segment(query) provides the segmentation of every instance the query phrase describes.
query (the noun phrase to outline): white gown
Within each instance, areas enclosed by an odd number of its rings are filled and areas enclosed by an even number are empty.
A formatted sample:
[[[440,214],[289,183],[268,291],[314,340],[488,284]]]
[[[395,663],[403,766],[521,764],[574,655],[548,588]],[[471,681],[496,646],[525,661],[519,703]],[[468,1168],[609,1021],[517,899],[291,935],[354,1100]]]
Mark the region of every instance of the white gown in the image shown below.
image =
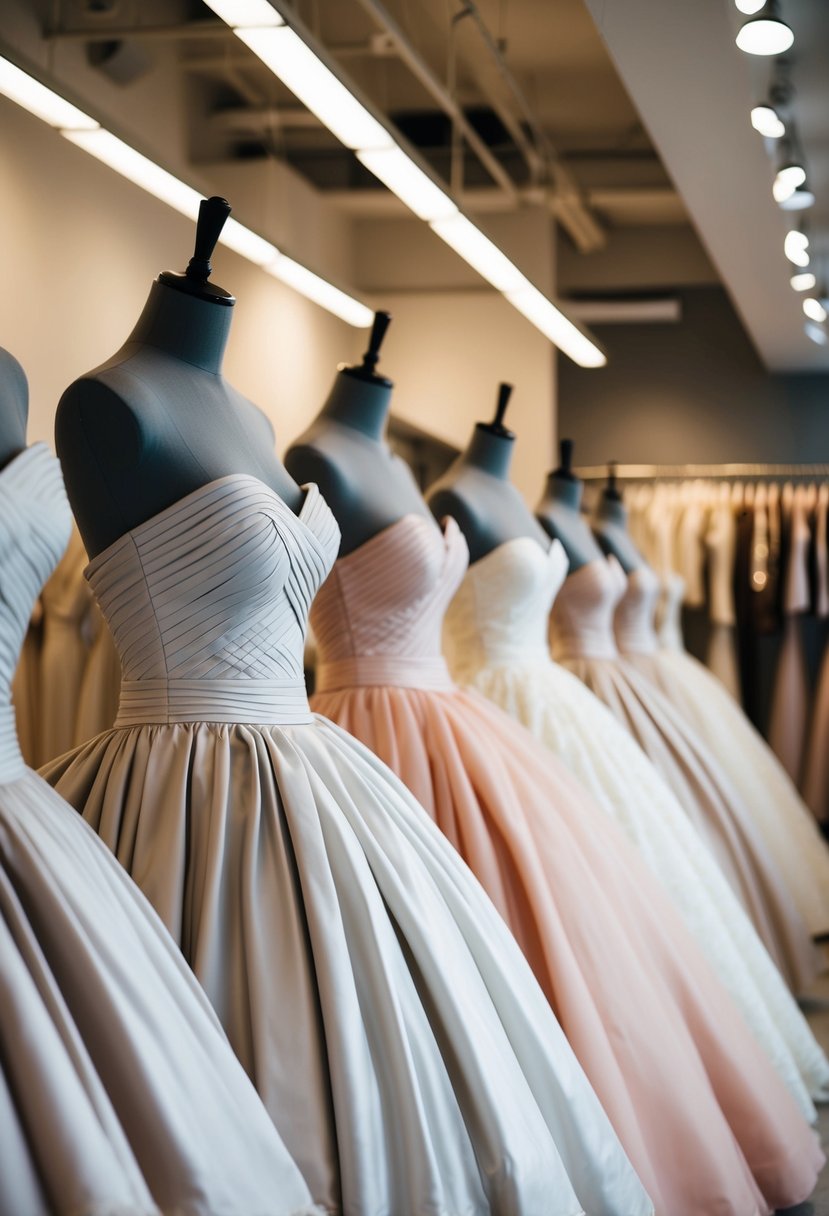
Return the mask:
[[[546,642],[549,610],[567,571],[566,554],[557,540],[545,551],[533,538],[520,538],[502,545],[471,566],[445,618],[444,649],[456,682],[474,687],[519,720],[563,761],[621,827],[671,894],[685,922],[808,1117],[816,1118],[809,1094],[821,1098],[829,1087],[829,1063],[718,867],[675,798],[643,752],[600,701],[578,679],[551,660]]]
[[[301,665],[308,607],[338,553],[339,529],[315,486],[309,487],[298,516],[258,478],[238,473],[205,485],[122,537],[94,559],[87,573],[122,656],[121,705],[115,727],[49,766],[45,775],[101,835],[149,896],[191,963],[319,1204],[353,1215],[462,1216],[649,1216],[651,1205],[514,939],[455,850],[393,774],[355,739],[309,709]]]
[[[16,739],[8,688],[33,604],[68,540],[71,519],[57,462],[44,445],[33,445],[0,471],[0,1089],[0,1216],[213,1216],[286,1216],[312,1212],[310,1194],[234,1055],[208,1002],[149,904],[88,825],[22,762]]]

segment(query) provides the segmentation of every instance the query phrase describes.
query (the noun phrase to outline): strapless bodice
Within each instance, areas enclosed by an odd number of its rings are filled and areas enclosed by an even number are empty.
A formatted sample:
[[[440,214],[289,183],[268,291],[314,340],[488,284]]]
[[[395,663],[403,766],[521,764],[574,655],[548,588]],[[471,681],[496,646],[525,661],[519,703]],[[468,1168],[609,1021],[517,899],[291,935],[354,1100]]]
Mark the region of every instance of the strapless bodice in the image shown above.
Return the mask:
[[[338,560],[313,605],[311,621],[317,644],[316,690],[320,692],[359,685],[390,685],[451,689],[452,685],[441,652],[441,631],[444,614],[466,568],[468,557],[466,542],[455,521],[447,518],[443,532],[432,518],[409,513],[346,556]]]
[[[547,624],[550,608],[565,577],[568,563],[564,549],[556,539],[546,549],[531,537],[518,537],[503,543],[471,566],[447,612],[444,631],[444,647],[452,670],[463,682],[484,666],[499,666],[538,660],[548,663]]]
[[[55,569],[68,542],[71,526],[71,515],[64,488],[59,464],[45,444],[36,444],[21,453],[0,471],[0,783],[18,779],[25,767],[18,747],[13,709],[11,705],[11,685],[33,609],[44,584]]]
[[[549,640],[553,658],[564,662],[579,658],[614,658],[618,655],[613,626],[615,609],[626,588],[627,580],[617,559],[600,557],[584,564],[566,578],[554,602],[549,622]]]
[[[627,584],[616,608],[614,622],[616,639],[619,650],[624,654],[650,655],[657,651],[659,645],[655,627],[655,618],[657,602],[660,592],[660,581],[654,571],[644,564],[627,575]]]
[[[672,571],[666,571],[661,578],[661,592],[657,607],[656,619],[659,644],[664,649],[684,651],[684,643],[682,625],[682,608],[685,592],[685,582],[681,575]]]
[[[307,486],[301,510],[297,516],[268,485],[248,474],[233,474],[203,486],[122,537],[90,563],[86,574],[114,637],[122,665],[121,701],[116,727],[149,723],[198,722],[281,724],[311,721],[303,674],[303,649],[310,603],[335,559],[340,532],[316,485]]]

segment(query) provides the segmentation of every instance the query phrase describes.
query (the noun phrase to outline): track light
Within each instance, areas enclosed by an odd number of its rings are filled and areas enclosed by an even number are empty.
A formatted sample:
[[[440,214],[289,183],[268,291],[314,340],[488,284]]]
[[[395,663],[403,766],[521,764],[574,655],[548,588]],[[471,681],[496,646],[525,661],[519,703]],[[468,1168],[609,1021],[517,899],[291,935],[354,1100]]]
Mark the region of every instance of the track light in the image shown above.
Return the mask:
[[[802,301],[802,306],[804,314],[811,320],[819,324],[823,324],[827,318],[827,313],[825,308],[819,299],[811,295]]]
[[[766,0],[735,0],[735,7],[743,14],[751,16],[757,13],[764,7]]]
[[[786,127],[774,107],[767,103],[763,103],[752,108],[751,113],[751,123],[754,129],[764,137],[772,139],[779,139],[785,135]]]
[[[795,291],[799,292],[813,289],[816,285],[816,278],[814,274],[810,272],[802,272],[791,275],[790,284]]]
[[[777,16],[777,5],[774,0],[770,0],[763,15],[753,17],[742,25],[736,37],[736,46],[746,53],[758,56],[774,56],[786,52],[794,43],[794,33],[790,27]]]
[[[824,329],[820,326],[811,322],[807,322],[804,327],[805,332],[810,339],[818,345],[825,346],[829,341],[829,337]]]
[[[780,207],[785,211],[797,211],[804,210],[814,205],[815,201],[815,196],[805,183],[796,189],[793,193],[779,203]]]
[[[788,232],[784,241],[784,251],[787,258],[795,265],[802,268],[808,267],[810,260],[808,235],[796,229]]]

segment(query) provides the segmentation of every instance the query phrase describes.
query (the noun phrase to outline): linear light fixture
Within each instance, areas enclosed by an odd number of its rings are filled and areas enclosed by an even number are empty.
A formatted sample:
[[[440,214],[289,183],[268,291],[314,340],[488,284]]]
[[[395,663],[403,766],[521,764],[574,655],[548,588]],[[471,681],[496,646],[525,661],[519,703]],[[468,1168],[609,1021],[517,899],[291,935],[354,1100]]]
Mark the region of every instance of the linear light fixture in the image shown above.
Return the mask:
[[[134,184],[193,221],[197,219],[202,194],[114,135],[76,107],[4,58],[0,57],[0,93],[59,131],[67,139]],[[280,252],[274,245],[231,217],[224,225],[219,242],[351,325],[367,329],[374,321],[373,310]],[[273,12],[266,0],[214,0],[217,13],[221,7],[233,8],[234,14],[245,9],[251,18],[262,19],[264,7]]]
[[[593,339],[532,285],[509,259],[461,210],[441,187],[324,60],[290,8],[279,2],[274,10],[279,20],[258,26],[250,25],[243,4],[237,9],[232,0],[204,0],[207,4],[341,143],[354,152],[361,162],[460,256],[570,358],[583,367],[603,366],[607,357]]]

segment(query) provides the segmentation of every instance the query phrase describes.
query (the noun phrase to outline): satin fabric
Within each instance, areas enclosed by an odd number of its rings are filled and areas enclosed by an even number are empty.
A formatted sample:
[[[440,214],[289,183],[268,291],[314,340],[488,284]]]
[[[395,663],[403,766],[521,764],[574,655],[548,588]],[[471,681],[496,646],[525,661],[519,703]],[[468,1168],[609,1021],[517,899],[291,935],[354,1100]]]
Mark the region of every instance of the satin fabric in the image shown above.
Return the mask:
[[[308,487],[299,517],[256,477],[232,475],[206,485],[125,536],[92,562],[88,575],[117,643],[124,671],[117,726],[49,767],[46,776],[82,812],[147,894],[191,963],[317,1200],[329,1211],[356,1214],[427,1212],[436,1216],[648,1215],[652,1207],[520,952],[479,885],[411,796],[377,759],[339,728],[310,712],[301,678],[308,605],[334,560],[340,534],[316,487]]]
[[[619,826],[670,895],[683,920],[808,1118],[816,1118],[809,1096],[823,1097],[829,1084],[829,1063],[712,855],[661,776],[623,726],[577,678],[549,659],[547,625],[551,605],[566,575],[568,558],[557,540],[546,551],[531,538],[519,538],[503,544],[470,567],[446,614],[443,643],[452,673],[462,685],[476,689],[528,728],[590,791],[599,807]]]
[[[818,832],[813,819],[780,762],[720,683],[689,655],[659,651],[652,625],[654,602],[659,589],[655,575],[645,566],[629,575],[628,588],[616,611],[615,628],[620,650],[632,664],[654,683],[696,730],[751,812],[753,824],[779,869],[806,925],[814,936],[829,932],[829,849]]]
[[[752,821],[751,814],[707,747],[668,700],[618,652],[613,632],[613,613],[628,583],[616,559],[599,558],[569,575],[556,597],[550,618],[550,640],[553,657],[579,678],[615,713],[665,778],[696,828],[707,842],[778,968],[794,991],[806,990],[816,977],[820,965],[806,925],[774,861]]]
[[[780,1204],[783,1193],[808,1192],[816,1151],[811,1134],[727,995],[714,978],[660,888],[623,838],[566,771],[519,726],[480,697],[454,688],[440,659],[441,618],[467,566],[467,547],[455,522],[448,519],[444,536],[430,518],[409,514],[336,563],[311,612],[320,660],[314,705],[371,746],[406,782],[477,875],[515,934],[659,1211],[675,1216],[703,1212],[741,1213]],[[765,1197],[758,1196],[747,1163]]]
[[[4,1216],[73,1216],[79,1213],[160,1216],[161,1211],[186,1216],[286,1216],[312,1213],[310,1194],[233,1054],[205,997],[151,908],[88,826],[24,764],[17,745],[7,691],[36,594],[57,561],[69,535],[70,516],[57,462],[43,445],[35,445],[0,471],[0,1060],[0,1213]]]

